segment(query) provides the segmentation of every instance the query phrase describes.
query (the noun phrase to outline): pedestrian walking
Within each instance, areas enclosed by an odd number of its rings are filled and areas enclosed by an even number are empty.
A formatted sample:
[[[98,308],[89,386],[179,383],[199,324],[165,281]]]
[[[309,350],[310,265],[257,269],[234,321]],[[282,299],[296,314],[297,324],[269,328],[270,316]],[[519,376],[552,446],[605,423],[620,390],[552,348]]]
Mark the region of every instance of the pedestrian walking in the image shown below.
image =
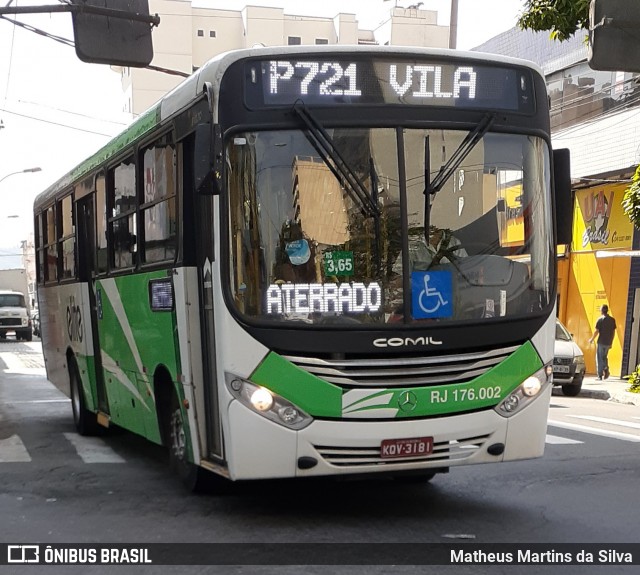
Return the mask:
[[[608,305],[602,305],[601,310],[602,316],[596,321],[595,330],[588,343],[592,343],[598,337],[597,345],[596,360],[597,371],[599,380],[606,379],[610,376],[608,361],[608,353],[611,348],[616,328],[616,322],[614,318],[608,314],[609,310]]]

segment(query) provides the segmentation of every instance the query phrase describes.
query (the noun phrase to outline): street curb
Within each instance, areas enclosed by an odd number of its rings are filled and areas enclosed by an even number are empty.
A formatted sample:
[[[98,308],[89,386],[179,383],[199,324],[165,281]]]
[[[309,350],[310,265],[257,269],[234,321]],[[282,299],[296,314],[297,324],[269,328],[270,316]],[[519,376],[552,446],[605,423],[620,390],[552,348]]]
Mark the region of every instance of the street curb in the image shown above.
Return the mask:
[[[583,387],[578,395],[578,397],[597,399],[608,401],[613,399],[611,395],[608,391],[600,389],[586,389]],[[552,394],[554,396],[567,397],[563,393],[560,387],[554,387]]]
[[[579,394],[579,397],[585,397],[589,398],[605,400],[606,401],[613,400],[615,401],[609,392],[605,390],[594,390],[586,389],[582,388]]]
[[[618,380],[611,380],[607,382],[596,381],[595,378],[585,378],[583,385],[578,397],[596,399],[630,405],[640,406],[640,394],[633,393],[626,391],[628,384],[626,381]],[[554,386],[552,393],[555,396],[564,396],[560,386]],[[621,383],[625,386],[622,390]]]
[[[586,389],[583,387],[577,397],[591,398],[595,399],[608,400],[611,398],[609,391],[598,389]],[[552,392],[552,396],[566,397],[559,386],[553,388]]]

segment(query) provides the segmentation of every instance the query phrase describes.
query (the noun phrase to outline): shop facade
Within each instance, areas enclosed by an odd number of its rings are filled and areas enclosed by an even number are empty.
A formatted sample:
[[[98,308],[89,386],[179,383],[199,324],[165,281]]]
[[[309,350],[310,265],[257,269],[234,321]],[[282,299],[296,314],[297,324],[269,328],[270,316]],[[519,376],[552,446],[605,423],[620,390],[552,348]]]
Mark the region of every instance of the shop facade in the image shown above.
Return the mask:
[[[575,198],[571,246],[559,257],[558,316],[572,334],[577,343],[584,350],[587,373],[596,374],[596,344],[589,344],[602,305],[607,304],[611,314],[616,320],[617,330],[609,356],[610,372],[615,376],[625,375],[636,367],[629,364],[640,359],[630,351],[634,302],[640,303],[640,295],[636,296],[636,290],[640,291],[640,283],[633,281],[632,274],[634,227],[623,210],[621,203],[628,183],[607,183],[575,191]]]

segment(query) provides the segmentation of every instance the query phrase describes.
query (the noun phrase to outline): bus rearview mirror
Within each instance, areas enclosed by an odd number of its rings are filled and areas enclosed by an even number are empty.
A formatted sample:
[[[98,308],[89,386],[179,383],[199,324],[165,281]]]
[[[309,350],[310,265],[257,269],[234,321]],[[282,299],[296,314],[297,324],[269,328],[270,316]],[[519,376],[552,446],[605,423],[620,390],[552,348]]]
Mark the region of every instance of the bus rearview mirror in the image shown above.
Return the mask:
[[[555,196],[555,203],[557,234],[557,245],[570,244],[572,239],[573,207],[573,199],[571,187],[570,166],[570,153],[568,148],[553,150],[553,167]]]

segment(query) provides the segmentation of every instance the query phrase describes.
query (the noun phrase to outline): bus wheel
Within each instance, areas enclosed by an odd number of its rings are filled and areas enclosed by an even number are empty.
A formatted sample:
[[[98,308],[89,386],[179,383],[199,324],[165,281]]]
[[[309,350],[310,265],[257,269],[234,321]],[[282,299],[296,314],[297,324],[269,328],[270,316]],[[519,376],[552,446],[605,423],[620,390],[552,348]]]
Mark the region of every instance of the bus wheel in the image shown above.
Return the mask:
[[[101,430],[100,426],[98,425],[96,415],[86,409],[85,399],[77,366],[75,360],[69,360],[70,392],[74,423],[79,434],[84,436],[97,435]]]
[[[186,425],[183,415],[176,393],[172,393],[168,422],[168,431],[167,435],[170,467],[178,476],[182,482],[190,491],[197,492],[204,492],[210,489],[212,482],[212,473],[192,463],[188,459],[188,452],[185,429]]]

